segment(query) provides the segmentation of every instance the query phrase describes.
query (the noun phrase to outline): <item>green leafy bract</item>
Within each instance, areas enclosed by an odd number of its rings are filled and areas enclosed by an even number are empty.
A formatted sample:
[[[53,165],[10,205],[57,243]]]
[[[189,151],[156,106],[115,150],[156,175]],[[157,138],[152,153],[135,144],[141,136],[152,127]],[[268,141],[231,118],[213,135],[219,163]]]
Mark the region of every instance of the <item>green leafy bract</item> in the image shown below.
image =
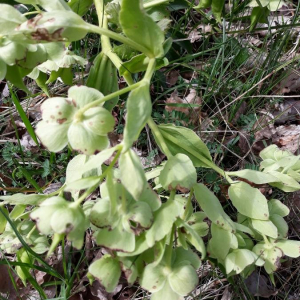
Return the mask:
[[[140,161],[137,155],[131,149],[126,152],[121,154],[119,163],[120,167],[120,178],[122,182],[126,189],[130,192],[134,199],[138,200],[146,186],[146,178]]]
[[[207,216],[212,222],[226,230],[231,231],[235,231],[235,227],[233,223],[229,217],[224,211],[219,201],[215,195],[205,186],[202,184],[197,184],[193,187],[195,192],[195,196],[200,206],[203,210]]]
[[[230,185],[228,193],[230,198],[233,204],[237,209],[240,213],[251,218],[261,220],[269,220],[269,213],[267,201],[264,195],[257,189],[252,187],[248,184],[244,182],[237,182]]]
[[[127,108],[127,112],[126,123],[124,131],[124,151],[127,151],[132,145],[134,141],[136,141],[141,131],[144,127],[148,119],[151,115],[152,109],[152,105],[149,90],[149,84],[142,84],[142,85],[130,92],[127,102],[126,106]]]
[[[195,167],[210,167],[208,164],[212,163],[212,159],[210,155],[209,151],[207,147],[201,140],[196,133],[189,129],[184,127],[179,126],[175,126],[171,124],[167,124],[165,125],[158,125],[159,129],[170,151],[174,155],[181,153],[187,155],[193,163]],[[156,141],[162,150],[162,148],[159,141],[156,137]]]
[[[101,258],[100,259],[93,262],[89,267],[89,273],[90,273],[100,281],[100,282],[105,288],[107,292],[112,293],[116,287],[118,283],[121,273],[121,268],[118,259],[114,258],[110,255],[106,254]]]
[[[191,161],[187,155],[181,154],[177,154],[177,155],[170,157],[164,167],[160,174],[159,179],[161,184],[166,190],[170,190],[178,188],[184,188],[191,189],[192,186],[196,184],[197,180],[197,176],[196,171]]]
[[[161,57],[164,53],[163,47],[164,37],[163,33],[157,24],[153,21],[151,17],[146,14],[142,7],[142,0],[123,0],[119,17],[120,23],[125,34],[129,38],[147,49],[148,52],[151,53],[152,57]]]

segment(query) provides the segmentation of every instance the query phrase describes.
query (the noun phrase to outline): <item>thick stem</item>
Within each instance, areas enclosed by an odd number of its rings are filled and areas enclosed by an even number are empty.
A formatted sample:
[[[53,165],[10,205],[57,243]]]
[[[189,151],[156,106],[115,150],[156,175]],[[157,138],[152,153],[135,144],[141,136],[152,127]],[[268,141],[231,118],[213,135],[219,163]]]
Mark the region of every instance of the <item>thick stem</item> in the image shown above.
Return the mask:
[[[114,32],[110,30],[104,28],[100,28],[97,26],[91,24],[87,24],[88,29],[92,32],[96,33],[100,35],[104,35],[112,39],[120,42],[127,45],[136,50],[143,53],[150,58],[154,58],[153,54],[147,49],[139,44],[127,38],[120,34]]]
[[[102,51],[111,61],[119,71],[123,63],[121,59],[113,52],[113,49],[109,37],[104,35],[101,35],[101,43]],[[99,23],[99,27],[101,27],[105,29],[108,29],[108,22],[107,17],[104,11],[104,4],[103,0],[94,0],[95,5],[98,16]],[[123,76],[128,85],[130,85],[134,84],[134,82],[130,74],[124,74]]]

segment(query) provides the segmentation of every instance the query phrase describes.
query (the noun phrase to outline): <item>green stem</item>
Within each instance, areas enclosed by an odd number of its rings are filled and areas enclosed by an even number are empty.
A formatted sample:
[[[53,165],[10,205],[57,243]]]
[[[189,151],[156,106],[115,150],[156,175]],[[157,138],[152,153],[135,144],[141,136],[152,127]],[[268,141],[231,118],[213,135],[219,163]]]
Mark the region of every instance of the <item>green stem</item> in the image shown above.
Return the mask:
[[[113,52],[113,49],[109,37],[104,35],[101,35],[101,45],[102,51],[111,61],[119,71],[123,63],[121,59]],[[104,11],[104,4],[103,0],[94,0],[95,5],[98,16],[99,23],[99,27],[101,27],[105,29],[108,29],[108,22],[107,17]],[[130,85],[134,84],[134,82],[130,74],[126,72],[123,76],[128,85]]]
[[[121,153],[123,147],[122,144],[119,144],[117,149],[117,153],[114,158],[110,165],[108,167],[103,173],[103,174],[99,176],[99,182],[95,185],[86,190],[86,191],[80,196],[81,197],[72,204],[76,207],[80,205],[86,198],[88,196],[96,189],[106,176],[107,174],[113,167],[117,161]]]
[[[156,64],[156,60],[157,59],[153,58],[149,60],[149,64],[148,64],[146,72],[144,76],[143,81],[148,83],[150,86],[151,80],[151,79],[155,71]]]
[[[76,113],[75,118],[79,120],[83,119],[82,118],[82,115],[89,109],[93,107],[98,106],[103,103],[112,99],[116,97],[131,91],[132,90],[139,87],[142,83],[142,81],[141,81],[122,89],[103,97],[103,98],[96,100],[86,105]]]
[[[149,126],[153,134],[156,138],[160,144],[160,145],[162,149],[161,149],[169,159],[171,157],[173,156],[168,147],[160,131],[159,130],[158,126],[157,126],[152,118],[153,117],[150,117],[147,122],[148,126]]]
[[[92,32],[96,33],[100,35],[104,35],[112,39],[120,42],[127,45],[136,50],[143,53],[150,58],[154,58],[153,54],[146,48],[135,42],[119,34],[107,29],[103,28],[90,24],[87,23],[87,26],[90,32]]]

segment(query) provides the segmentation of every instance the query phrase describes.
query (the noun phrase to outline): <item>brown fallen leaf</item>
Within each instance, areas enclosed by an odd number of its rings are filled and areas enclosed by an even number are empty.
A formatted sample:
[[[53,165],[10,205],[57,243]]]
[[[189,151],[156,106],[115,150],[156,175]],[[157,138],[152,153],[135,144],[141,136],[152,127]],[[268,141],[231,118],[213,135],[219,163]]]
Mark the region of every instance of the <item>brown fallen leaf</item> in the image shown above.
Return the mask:
[[[293,153],[295,153],[300,150],[299,144],[300,146],[300,125],[290,125],[288,126],[280,126],[276,128],[276,136],[273,137],[272,141],[282,148],[283,150],[287,150]]]
[[[275,86],[273,90],[274,94],[285,94],[293,92],[296,92],[300,90],[300,76],[299,71],[292,70],[288,72],[287,75],[280,83]]]
[[[14,300],[18,299],[17,294],[17,292],[14,287],[9,274],[9,267],[6,265],[0,265],[0,295],[6,299]],[[12,276],[13,275],[13,271],[11,271]]]
[[[250,293],[254,296],[258,296],[264,298],[268,298],[277,294],[278,293],[276,289],[269,284],[267,279],[264,275],[260,274],[256,271],[254,271],[249,277],[245,279],[245,283]]]
[[[188,116],[190,121],[187,123],[190,123],[195,124],[199,122],[201,118],[200,117],[201,103],[202,103],[201,99],[198,95],[197,91],[194,89],[190,89],[188,94],[186,96],[182,98],[178,96],[178,92],[176,91],[171,94],[171,96],[164,102],[166,103],[165,110],[169,112],[176,111],[181,112]]]

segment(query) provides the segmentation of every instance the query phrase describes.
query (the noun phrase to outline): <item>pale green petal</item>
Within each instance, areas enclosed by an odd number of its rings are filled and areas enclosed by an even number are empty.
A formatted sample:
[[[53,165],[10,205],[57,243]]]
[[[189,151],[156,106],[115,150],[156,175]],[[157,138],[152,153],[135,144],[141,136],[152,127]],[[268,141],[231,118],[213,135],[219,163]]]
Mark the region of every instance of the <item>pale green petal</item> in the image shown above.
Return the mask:
[[[74,104],[77,108],[82,108],[86,105],[96,100],[102,99],[104,97],[102,93],[95,89],[84,86],[72,86],[68,91],[68,97]]]
[[[105,136],[100,136],[93,133],[89,130],[81,123],[72,123],[67,133],[69,142],[70,144],[73,149],[81,152],[86,155],[90,155],[95,154],[105,149],[109,146],[109,141],[107,137]]]
[[[118,284],[121,273],[121,270],[119,262],[116,258],[111,257],[111,256],[107,254],[100,258],[101,259],[95,261],[90,265],[89,269],[89,273],[90,273],[100,281],[101,285],[103,285],[108,293],[112,293]]]
[[[168,281],[173,291],[182,296],[185,296],[191,292],[195,289],[198,283],[198,276],[195,269],[190,265],[183,265],[176,267],[173,271],[168,277]]]
[[[68,133],[69,124],[64,124],[54,123],[50,124],[45,121],[42,121],[37,124],[36,131],[36,133],[39,138],[44,146],[49,150],[52,152],[58,152],[62,150],[68,144],[67,131]]]
[[[112,115],[109,111],[104,108],[100,107],[93,107],[95,108],[91,108],[84,113],[83,118],[83,122],[84,124],[89,130],[98,135],[105,135],[108,133],[113,131],[115,123],[115,121]]]

